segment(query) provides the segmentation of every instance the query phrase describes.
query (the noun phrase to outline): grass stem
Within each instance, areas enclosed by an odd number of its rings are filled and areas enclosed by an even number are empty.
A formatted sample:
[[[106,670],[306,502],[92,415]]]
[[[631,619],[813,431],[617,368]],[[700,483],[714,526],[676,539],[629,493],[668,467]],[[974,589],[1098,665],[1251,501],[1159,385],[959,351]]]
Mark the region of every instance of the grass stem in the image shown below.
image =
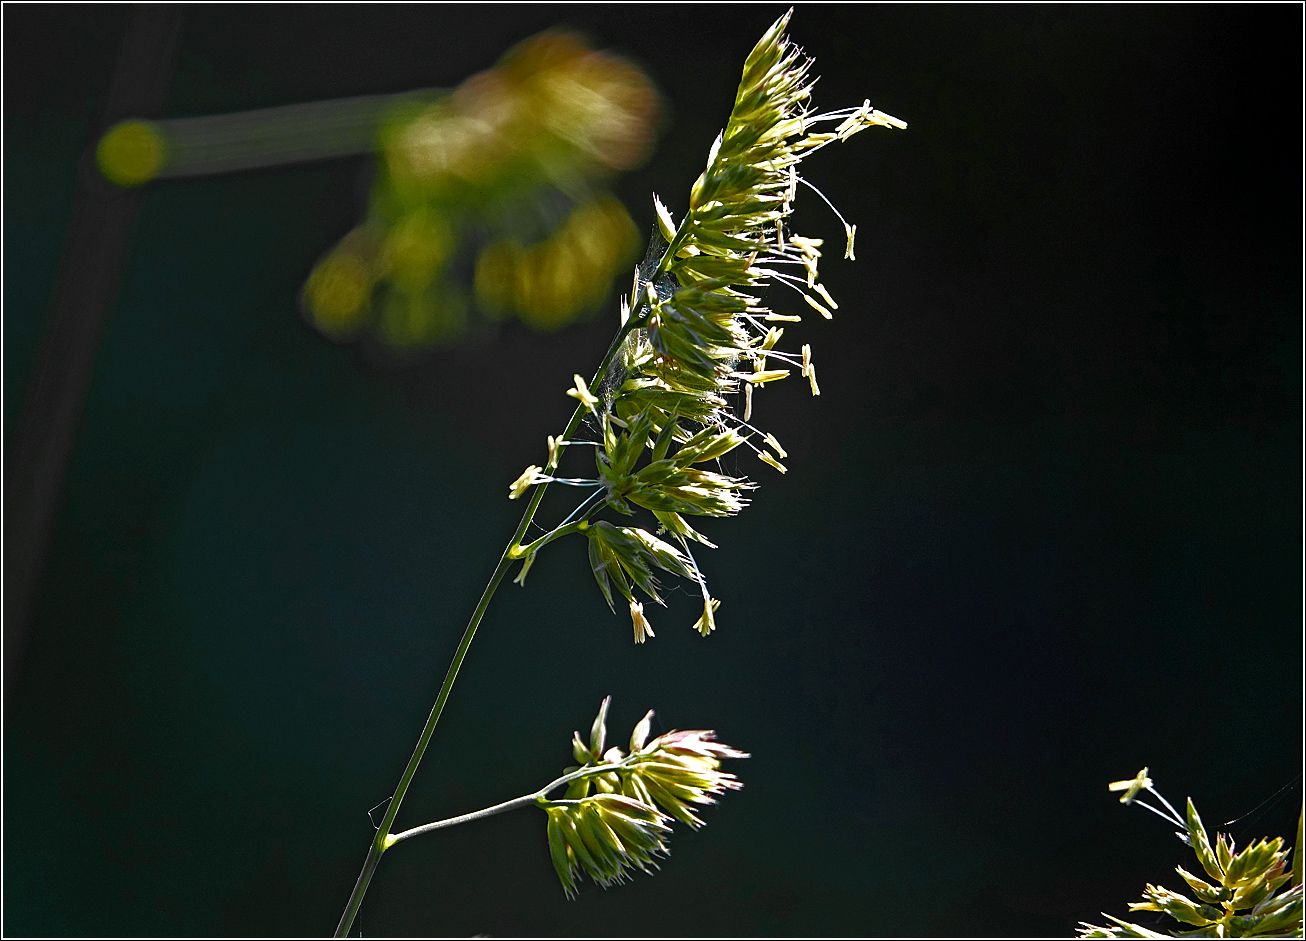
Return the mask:
[[[395,790],[382,822],[369,849],[364,865],[335,932],[335,937],[346,937],[382,855],[395,841],[391,836],[391,827],[420,764],[477,630],[500,583],[510,567],[519,558],[511,556],[512,548],[518,545],[533,521],[548,484],[542,483],[536,486],[517,528],[504,550],[462,636],[416,746]],[[600,386],[630,331],[643,325],[643,318],[630,318],[621,328],[612,342],[589,385],[592,389]],[[575,434],[587,410],[583,404],[577,407],[560,438],[558,449],[560,455],[567,441]]]

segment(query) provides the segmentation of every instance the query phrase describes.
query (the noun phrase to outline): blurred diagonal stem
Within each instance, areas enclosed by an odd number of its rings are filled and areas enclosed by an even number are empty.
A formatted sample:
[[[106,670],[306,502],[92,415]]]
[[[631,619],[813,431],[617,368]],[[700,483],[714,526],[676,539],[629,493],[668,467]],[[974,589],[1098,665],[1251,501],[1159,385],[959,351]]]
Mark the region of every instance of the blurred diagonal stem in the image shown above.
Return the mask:
[[[547,482],[537,485],[514,533],[491,576],[463,634],[410,760],[404,770],[366,857],[364,864],[335,933],[335,937],[347,937],[382,854],[397,840],[391,836],[391,828],[423,757],[480,623],[498,587],[511,565],[522,558],[513,550],[519,546],[534,518],[547,487]],[[616,335],[589,385],[592,389],[600,386],[627,337],[633,330],[643,326],[648,314],[647,306],[640,317],[631,316]],[[583,403],[576,408],[561,437],[561,441],[567,441],[576,433],[587,410]],[[565,451],[565,444],[558,443],[558,455]],[[501,809],[489,808],[497,812],[513,808],[501,804]],[[467,819],[489,814],[478,812]],[[411,830],[401,836],[416,835]],[[437,828],[429,825],[421,830]],[[462,817],[452,819],[463,823]],[[507,803],[517,807],[516,801]]]
[[[449,95],[449,89],[429,88],[394,94],[380,94],[303,103],[228,114],[127,123],[141,125],[159,150],[156,166],[141,169],[139,177],[114,181],[132,185],[152,179],[201,176],[375,152],[380,148],[380,136],[386,117],[408,108],[420,108]],[[125,125],[113,128],[104,140],[113,143],[115,132],[121,134]]]

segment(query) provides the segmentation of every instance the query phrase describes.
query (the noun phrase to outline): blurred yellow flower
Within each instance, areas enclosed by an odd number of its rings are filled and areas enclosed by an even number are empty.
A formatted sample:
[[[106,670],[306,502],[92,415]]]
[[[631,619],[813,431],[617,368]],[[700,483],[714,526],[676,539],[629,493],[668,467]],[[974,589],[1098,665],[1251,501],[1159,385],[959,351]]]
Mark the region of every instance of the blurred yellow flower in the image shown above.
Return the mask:
[[[390,346],[405,349],[448,344],[465,333],[473,307],[489,317],[516,316],[535,330],[557,330],[596,308],[606,297],[615,274],[625,271],[637,252],[637,234],[628,212],[604,187],[611,174],[637,166],[648,152],[658,108],[657,92],[635,65],[616,55],[592,50],[581,36],[556,29],[520,43],[492,68],[473,76],[436,102],[405,102],[393,108],[380,133],[381,161],[366,220],[320,260],[305,285],[302,300],[306,317],[331,339],[348,340],[369,325]]]

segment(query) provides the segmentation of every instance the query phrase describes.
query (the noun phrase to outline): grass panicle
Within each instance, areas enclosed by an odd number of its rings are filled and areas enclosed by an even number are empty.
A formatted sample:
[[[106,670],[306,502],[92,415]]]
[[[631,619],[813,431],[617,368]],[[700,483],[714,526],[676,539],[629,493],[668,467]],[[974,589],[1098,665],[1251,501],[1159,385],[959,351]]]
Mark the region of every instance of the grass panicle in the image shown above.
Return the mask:
[[[1081,922],[1080,938],[1254,937],[1263,938],[1301,937],[1303,928],[1303,889],[1299,864],[1295,873],[1288,866],[1289,851],[1281,838],[1261,839],[1238,851],[1231,835],[1220,833],[1213,844],[1190,797],[1183,817],[1156,790],[1146,767],[1134,779],[1110,783],[1111,791],[1123,790],[1122,804],[1138,803],[1182,829],[1176,834],[1191,847],[1209,882],[1179,866],[1175,868],[1196,900],[1161,886],[1148,884],[1143,892],[1143,901],[1129,904],[1129,911],[1160,912],[1191,928],[1171,935],[1102,913],[1113,925],[1107,928]],[[1137,798],[1144,790],[1164,804],[1165,812]]]
[[[586,520],[605,507],[630,517],[643,508],[657,519],[657,535],[639,528],[597,524],[589,528],[591,567],[607,602],[615,608],[612,586],[629,602],[637,643],[653,633],[632,588],[662,604],[651,570],[656,567],[699,583],[705,609],[695,626],[704,636],[713,630],[717,605],[689,549],[690,540],[712,547],[684,518],[688,516],[728,517],[742,511],[756,482],[707,467],[743,445],[761,462],[784,474],[786,452],[778,440],[751,423],[755,391],[796,374],[808,380],[812,395],[820,394],[809,344],[796,353],[781,349],[786,323],[801,322],[801,315],[777,313],[763,304],[763,290],[778,283],[799,294],[809,307],[828,319],[839,305],[818,278],[822,241],[786,231],[800,183],[820,193],[798,173],[799,164],[814,152],[872,126],[906,128],[905,123],[868,105],[819,114],[810,107],[812,61],[785,37],[789,12],[774,23],[747,57],[730,120],[712,146],[705,169],[691,188],[688,211],[678,223],[662,200],[654,196],[656,227],[644,262],[636,270],[630,296],[622,305],[623,340],[614,375],[599,389],[589,389],[579,375],[569,393],[586,407],[596,439],[596,478],[572,481],[550,476],[533,463],[510,488],[514,499],[538,483],[561,482],[600,487],[603,499],[586,510]],[[845,257],[852,257],[855,228],[845,222]],[[681,545],[679,551],[656,537],[664,534]],[[550,444],[549,467],[556,467],[556,452]]]

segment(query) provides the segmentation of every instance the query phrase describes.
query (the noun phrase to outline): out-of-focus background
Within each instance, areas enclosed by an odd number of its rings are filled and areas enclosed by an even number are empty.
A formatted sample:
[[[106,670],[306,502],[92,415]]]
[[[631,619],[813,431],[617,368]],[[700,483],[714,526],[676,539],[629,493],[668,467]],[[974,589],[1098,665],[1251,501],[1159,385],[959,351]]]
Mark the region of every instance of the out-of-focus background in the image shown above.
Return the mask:
[[[722,604],[711,638],[696,635],[693,591],[672,592],[653,641],[636,649],[627,619],[607,612],[577,541],[562,541],[494,602],[398,824],[406,827],[529,792],[571,762],[568,740],[611,692],[617,740],[651,706],[658,730],[710,727],[754,757],[734,767],[747,786],[708,811],[705,831],[678,830],[661,873],[566,902],[548,860],[543,815],[527,810],[413,841],[386,855],[356,925],[365,935],[678,934],[1066,935],[1102,910],[1121,916],[1146,882],[1168,882],[1188,851],[1149,813],[1119,806],[1105,785],[1146,765],[1172,802],[1193,795],[1208,824],[1240,839],[1292,834],[1301,804],[1301,10],[1298,6],[1024,7],[799,6],[790,32],[817,60],[819,106],[873,105],[911,123],[907,132],[873,130],[813,158],[803,169],[858,226],[857,263],[827,260],[823,278],[842,309],[796,329],[821,363],[821,397],[795,384],[759,395],[756,414],[790,451],[787,477],[739,459],[764,484],[742,517],[702,527],[721,548],[700,559]],[[616,325],[616,286],[591,318],[543,334],[508,316],[428,352],[399,354],[367,337],[332,343],[303,312],[303,287],[314,267],[367,217],[377,181],[372,158],[349,158],[146,185],[96,352],[23,653],[4,693],[4,932],[13,935],[321,935],[333,930],[372,833],[366,810],[390,794],[475,600],[520,512],[505,489],[570,414],[569,377],[593,369]],[[678,217],[730,108],[743,58],[782,5],[188,7],[156,117],[175,118],[458,84],[541,30],[566,25],[641,67],[662,97],[651,158],[606,183],[647,233],[655,190]],[[8,461],[56,283],[77,279],[59,267],[133,8],[9,5],[4,14],[4,419]],[[797,230],[839,243],[840,224],[808,197]],[[559,514],[572,494],[551,493],[544,512]]]

